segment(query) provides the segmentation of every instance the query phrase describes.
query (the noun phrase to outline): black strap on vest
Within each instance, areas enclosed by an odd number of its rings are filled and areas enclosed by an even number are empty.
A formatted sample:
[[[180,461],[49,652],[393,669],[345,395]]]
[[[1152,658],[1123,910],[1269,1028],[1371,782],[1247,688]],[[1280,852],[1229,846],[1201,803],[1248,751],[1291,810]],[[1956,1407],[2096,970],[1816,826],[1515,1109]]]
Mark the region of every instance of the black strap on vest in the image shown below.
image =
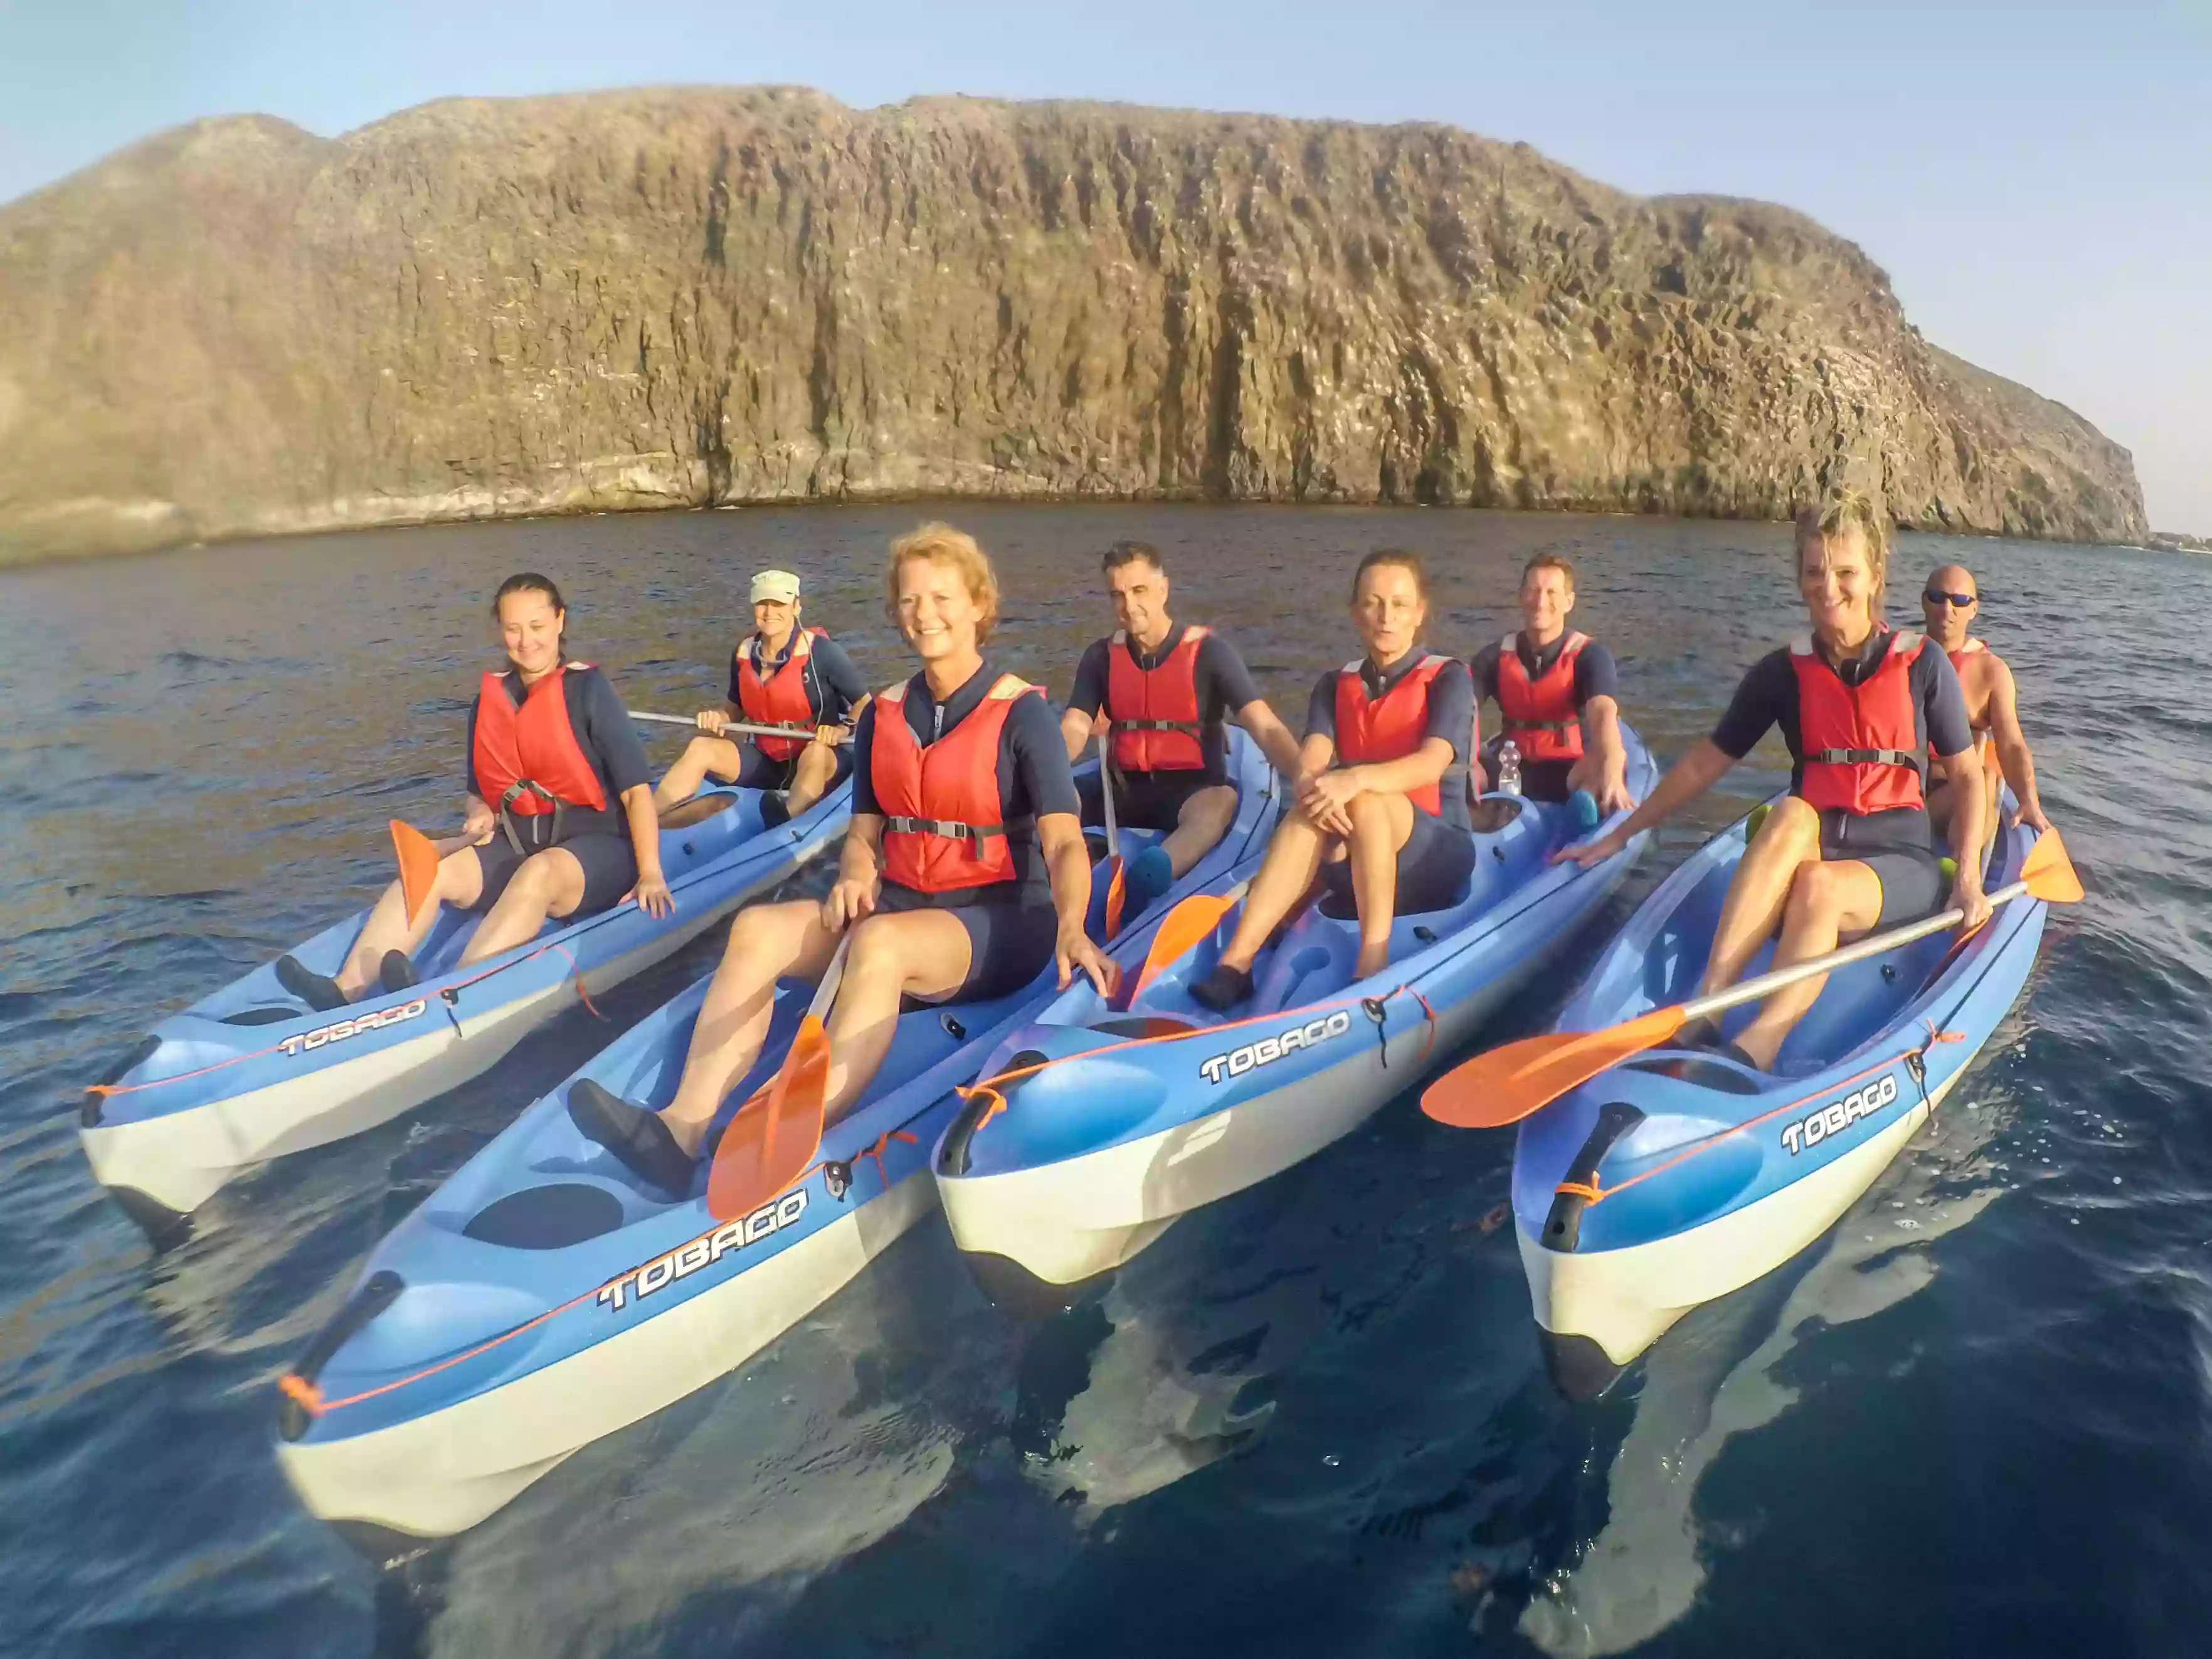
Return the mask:
[[[1823,749],[1806,756],[1807,763],[1847,765],[1880,764],[1910,768],[1918,771],[1919,757],[1916,753],[1885,749]]]
[[[1179,732],[1198,737],[1203,735],[1204,728],[1200,723],[1147,720],[1127,720],[1112,719],[1109,714],[1109,724],[1113,730],[1139,732],[1153,731]]]
[[[954,821],[927,819],[891,816],[886,818],[887,833],[922,834],[971,842],[980,857],[981,843],[987,840],[1006,838],[1008,828],[1003,824],[976,826]]]
[[[495,809],[501,829],[514,853],[525,855],[532,849],[526,848],[516,827],[515,816],[508,810],[514,801],[525,793],[532,794],[551,806],[550,839],[542,839],[534,823],[546,815],[543,813],[526,815],[533,818],[532,844],[539,848],[558,844],[567,803],[535,780],[525,778],[512,784],[501,796]]]

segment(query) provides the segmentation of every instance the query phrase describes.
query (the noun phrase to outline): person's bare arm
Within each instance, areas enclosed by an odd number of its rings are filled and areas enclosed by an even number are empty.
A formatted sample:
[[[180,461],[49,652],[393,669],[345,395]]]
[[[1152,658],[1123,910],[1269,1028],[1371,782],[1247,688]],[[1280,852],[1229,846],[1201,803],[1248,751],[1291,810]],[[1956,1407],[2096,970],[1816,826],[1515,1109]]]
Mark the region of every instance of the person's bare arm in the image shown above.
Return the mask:
[[[1334,835],[1348,836],[1351,832],[1351,821],[1341,803],[1316,793],[1316,781],[1328,775],[1335,753],[1334,739],[1317,732],[1308,736],[1299,747],[1292,793],[1298,810],[1317,828]]]
[[[880,889],[882,842],[886,819],[878,813],[854,813],[841,852],[838,878],[823,902],[823,922],[830,932],[836,933],[874,911]]]
[[[1296,780],[1301,770],[1301,750],[1297,740],[1263,699],[1255,699],[1236,712],[1237,722],[1251,735],[1274,769],[1285,778]]]
[[[1708,738],[1702,740],[1666,774],[1650,796],[1613,830],[1589,842],[1565,848],[1554,855],[1554,861],[1570,857],[1587,866],[1621,851],[1635,834],[1658,825],[1707,790],[1732,768],[1735,762]]]
[[[1080,759],[1091,738],[1096,718],[1071,706],[1061,715],[1060,726],[1069,762],[1073,763]]]
[[[2038,796],[2033,757],[2018,719],[2015,681],[2008,665],[1993,660],[1994,673],[1990,691],[1990,719],[1996,750],[2002,775],[2019,803],[2019,821],[2039,832],[2050,828]]]
[[[1587,739],[1585,755],[1571,771],[1570,781],[1572,787],[1585,788],[1595,798],[1601,816],[1632,809],[1638,804],[1625,787],[1626,750],[1620,731],[1617,702],[1611,696],[1600,695],[1588,699],[1578,713]]]
[[[1989,803],[1980,759],[1975,745],[1957,754],[1936,757],[1952,787],[1954,805],[1949,839],[1954,848],[1983,848]],[[1970,933],[1988,919],[1991,908],[1983,892],[1980,856],[1961,856],[1955,859],[1956,873],[1953,890],[1953,904],[1966,913],[1960,927]]]
[[[1071,812],[1041,813],[1036,819],[1039,843],[1046,861],[1058,923],[1055,951],[1060,989],[1066,990],[1079,970],[1088,975],[1101,996],[1110,996],[1119,981],[1119,964],[1099,950],[1085,932],[1091,891],[1091,862],[1078,817]]]
[[[659,854],[659,824],[650,785],[637,785],[620,794],[638,871],[634,895],[640,907],[656,920],[666,917],[674,909],[672,897],[663,872]]]

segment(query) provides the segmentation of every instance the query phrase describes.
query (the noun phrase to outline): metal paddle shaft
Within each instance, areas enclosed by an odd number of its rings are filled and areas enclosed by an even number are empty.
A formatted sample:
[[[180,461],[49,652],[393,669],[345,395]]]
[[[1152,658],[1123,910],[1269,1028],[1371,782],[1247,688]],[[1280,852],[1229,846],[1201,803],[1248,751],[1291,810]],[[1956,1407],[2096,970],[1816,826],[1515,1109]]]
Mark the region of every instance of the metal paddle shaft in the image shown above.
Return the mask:
[[[1117,820],[1113,796],[1113,783],[1107,730],[1102,727],[1097,733],[1103,818],[1107,850],[1109,858],[1118,858],[1120,854]]]
[[[785,726],[759,725],[732,720],[724,724],[723,734],[733,733],[773,738],[811,739],[815,727],[797,726]],[[682,717],[633,709],[628,711],[630,718],[637,721],[687,727],[704,731],[697,726],[696,717]]]

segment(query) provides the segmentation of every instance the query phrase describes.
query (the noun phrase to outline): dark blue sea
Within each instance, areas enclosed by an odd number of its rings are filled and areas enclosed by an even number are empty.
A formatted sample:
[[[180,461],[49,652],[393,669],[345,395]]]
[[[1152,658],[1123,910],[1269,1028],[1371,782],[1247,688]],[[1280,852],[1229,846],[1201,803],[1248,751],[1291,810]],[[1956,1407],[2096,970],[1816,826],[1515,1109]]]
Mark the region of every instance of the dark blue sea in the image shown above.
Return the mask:
[[[934,1218],[739,1372],[573,1458],[477,1530],[393,1566],[369,1563],[298,1505],[271,1455],[276,1377],[336,1307],[376,1239],[499,1127],[611,1036],[713,965],[717,938],[538,1034],[489,1078],[374,1133],[266,1166],[216,1198],[185,1246],[157,1255],[90,1178],[75,1133],[78,1095],[155,1020],[357,906],[387,875],[386,818],[445,823],[457,807],[460,710],[492,653],[484,597],[511,570],[541,568],[568,588],[575,653],[606,665],[635,707],[684,712],[716,700],[751,568],[789,565],[809,578],[809,617],[845,639],[879,684],[904,671],[879,599],[882,548],[915,507],[605,517],[331,536],[0,572],[0,1651],[11,1656],[912,1656],[1349,1655],[2202,1656],[2212,1652],[2212,1137],[2207,1124],[2212,562],[2136,550],[1906,537],[1896,556],[1895,621],[1933,564],[1962,559],[1982,579],[1985,635],[2015,666],[2046,799],[2093,890],[2052,923],[2026,996],[1943,1110],[1836,1230],[1786,1269],[1680,1323],[1607,1400],[1570,1407],[1544,1380],[1505,1202],[1511,1138],[1443,1129],[1402,1099],[1305,1166],[1176,1226],[1091,1306],[1041,1325],[999,1313],[975,1293]],[[1582,569],[1577,623],[1620,656],[1626,714],[1669,758],[1705,732],[1741,668],[1799,624],[1781,526],[1452,511],[959,507],[1006,578],[1008,665],[1064,695],[1081,645],[1108,628],[1095,556],[1115,537],[1153,538],[1171,557],[1177,615],[1227,629],[1294,721],[1316,672],[1356,652],[1342,605],[1353,556],[1382,543],[1422,549],[1439,574],[1432,641],[1467,653],[1508,629],[1521,561],[1556,547]],[[1670,831],[1578,955],[1493,1030],[1533,1030],[1663,870],[1784,778],[1771,747]]]

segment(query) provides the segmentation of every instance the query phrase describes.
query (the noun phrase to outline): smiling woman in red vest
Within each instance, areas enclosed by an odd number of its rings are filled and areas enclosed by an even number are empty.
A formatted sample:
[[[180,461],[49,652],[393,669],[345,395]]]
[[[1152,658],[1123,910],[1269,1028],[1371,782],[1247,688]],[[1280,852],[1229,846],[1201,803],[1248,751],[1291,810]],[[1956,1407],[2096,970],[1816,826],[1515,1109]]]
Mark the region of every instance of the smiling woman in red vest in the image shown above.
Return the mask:
[[[1083,932],[1091,883],[1073,776],[1053,713],[1040,691],[995,665],[982,652],[998,617],[998,586],[988,559],[969,536],[933,523],[894,542],[885,579],[890,608],[921,661],[920,672],[875,697],[855,732],[853,813],[836,882],[826,899],[754,907],[740,914],[703,1005],[674,1099],[657,1115],[584,1080],[570,1088],[569,1111],[578,1127],[659,1192],[678,1197],[690,1190],[703,1139],[726,1095],[760,1056],[779,979],[817,982],[848,929],[853,940],[828,1026],[831,1055],[824,1121],[835,1121],[870,1084],[887,1051],[903,998],[933,1005],[994,1000],[1024,988],[1055,964],[1062,988],[1080,970],[1109,992],[1115,970]]]
[[[544,576],[523,573],[503,582],[492,604],[508,665],[484,673],[468,723],[465,845],[441,859],[433,893],[441,904],[486,914],[465,946],[460,965],[471,964],[533,939],[549,916],[567,919],[610,908],[634,890],[639,903],[656,918],[669,915],[672,903],[659,864],[659,835],[644,755],[622,700],[599,670],[562,657],[566,610],[556,585]],[[288,955],[276,967],[285,989],[318,1009],[342,1006],[375,987],[395,991],[416,981],[410,954],[434,924],[440,905],[426,904],[410,924],[398,882],[381,896],[336,979],[316,975]]]
[[[1328,889],[1356,902],[1361,932],[1356,975],[1363,979],[1385,967],[1395,917],[1455,903],[1466,884],[1474,856],[1465,796],[1463,743],[1472,732],[1472,682],[1464,662],[1429,652],[1418,642],[1429,612],[1425,569],[1417,554],[1386,549],[1366,556],[1356,570],[1350,614],[1366,648],[1363,657],[1322,675],[1310,696],[1293,810],[1285,815],[1242,907],[1234,934],[1212,973],[1191,988],[1194,999],[1219,1012],[1236,1006],[1252,994],[1251,964],[1267,939],[1319,874]]]
[[[804,811],[851,770],[850,730],[867,697],[866,684],[848,655],[823,629],[802,624],[799,578],[787,570],[758,571],[751,579],[750,599],[756,629],[732,653],[725,707],[701,711],[695,719],[700,732],[653,791],[665,827],[679,827],[717,809],[708,803],[684,811],[708,775],[746,787],[782,793],[765,807],[771,823]],[[788,728],[789,737],[725,736],[732,721]]]
[[[1951,781],[1979,781],[1978,761],[1958,678],[1947,655],[1917,634],[1893,631],[1881,617],[1888,553],[1887,524],[1864,495],[1844,487],[1797,518],[1795,538],[1797,577],[1810,628],[1752,666],[1714,732],[1674,767],[1645,803],[1605,837],[1562,853],[1587,865],[1609,856],[1704,793],[1778,724],[1793,759],[1791,793],[1768,814],[1737,867],[1717,922],[1699,995],[1735,984],[1766,939],[1778,936],[1772,965],[1778,969],[1815,957],[1867,933],[1920,919],[1945,908],[1942,877],[1925,805],[1924,755],[1932,754]],[[1708,1028],[1686,1035],[1759,1070],[1771,1070],[1785,1038],[1817,999],[1825,978],[1815,977],[1773,994],[1731,1043]],[[1990,915],[1978,859],[1960,859],[1951,895],[1971,931]],[[1980,847],[1985,800],[1979,787],[1960,791],[1954,843]]]

